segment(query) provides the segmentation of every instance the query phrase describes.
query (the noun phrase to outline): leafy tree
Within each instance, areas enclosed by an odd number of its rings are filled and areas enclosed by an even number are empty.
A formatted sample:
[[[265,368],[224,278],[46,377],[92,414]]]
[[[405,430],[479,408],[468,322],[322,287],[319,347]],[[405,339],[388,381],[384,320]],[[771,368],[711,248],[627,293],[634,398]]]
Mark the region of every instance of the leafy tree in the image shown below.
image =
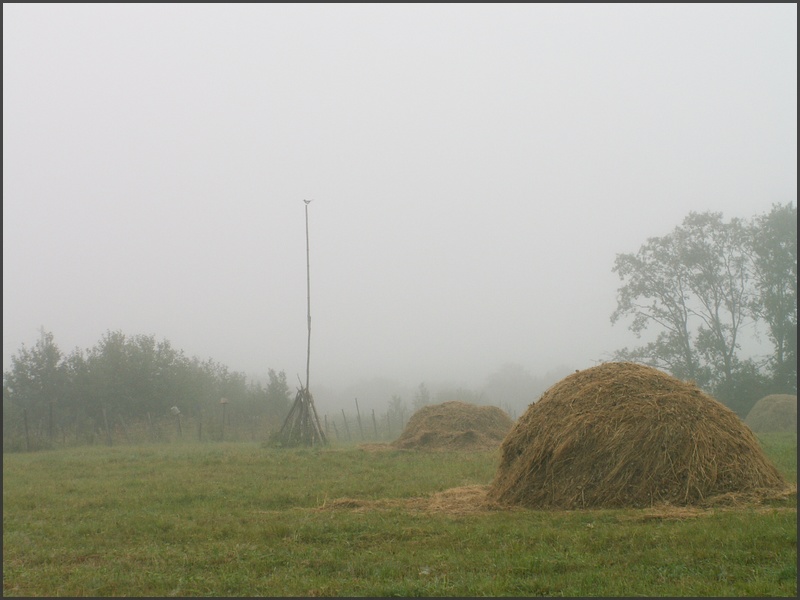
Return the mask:
[[[276,418],[281,419],[285,418],[291,408],[292,398],[285,371],[276,372],[275,370],[270,368],[268,372],[269,381],[265,391],[265,399],[268,414]]]
[[[230,425],[247,417],[251,396],[244,374],[230,370],[226,366],[209,359],[203,362],[196,360],[192,361],[194,386],[196,395],[195,409],[204,421],[210,418],[212,423],[216,423],[216,416],[219,412],[225,415],[225,425]],[[221,402],[223,398],[227,400],[226,409],[221,409]]]
[[[387,411],[390,422],[396,424],[398,429],[402,429],[405,425],[406,417],[408,413],[405,400],[401,396],[394,394],[390,399]]]
[[[754,279],[757,293],[751,306],[754,316],[766,323],[768,336],[773,345],[774,351],[770,361],[773,382],[778,392],[797,393],[797,209],[790,203],[784,206],[775,204],[769,213],[757,217],[751,227]]]
[[[618,305],[611,317],[612,324],[624,317],[633,317],[630,328],[638,337],[651,326],[659,330],[654,341],[632,350],[626,348],[616,353],[616,358],[641,362],[669,371],[676,377],[693,380],[715,392],[721,400],[733,401],[742,391],[736,384],[744,365],[738,356],[741,332],[751,315],[754,298],[748,249],[748,228],[739,218],[724,222],[721,213],[692,213],[668,235],[649,239],[636,254],[618,254],[613,269],[624,283],[618,290]]]
[[[186,398],[186,404],[189,414],[199,415],[203,412],[217,409],[221,398],[225,397],[220,388],[218,373],[221,367],[210,359],[202,361],[195,356],[186,363],[186,379],[183,387]]]
[[[142,418],[148,413],[154,416],[166,414],[172,406],[179,405],[184,412],[191,411],[196,401],[184,387],[191,375],[186,373],[187,364],[181,352],[175,351],[167,341],[157,342],[154,336],[143,335],[127,336],[119,331],[109,331],[104,334],[99,343],[87,353],[85,364],[89,384],[86,390],[87,399],[96,420],[99,411],[106,409],[115,415],[127,418]]]
[[[54,341],[53,334],[41,329],[39,338],[33,348],[26,348],[23,343],[18,355],[12,356],[10,372],[4,373],[4,419],[18,419],[23,410],[30,423],[46,424],[47,437],[53,437],[55,424],[54,410],[63,410],[62,405],[65,396],[64,391],[66,379],[62,353]]]
[[[65,358],[54,341],[52,334],[42,331],[40,338],[31,349],[23,345],[18,354],[12,357],[12,368],[4,373],[3,388],[4,448],[21,449],[28,445],[19,441],[24,419],[30,424],[39,448],[42,440],[59,428],[71,427],[76,438],[92,438],[106,427],[106,419],[111,427],[170,416],[170,407],[177,406],[183,416],[198,418],[198,423],[219,424],[220,400],[225,397],[230,403],[225,414],[227,424],[249,420],[255,436],[260,422],[254,418],[265,417],[279,423],[288,411],[291,401],[285,373],[269,370],[270,380],[266,388],[248,385],[245,375],[211,360],[189,359],[172,347],[168,341],[158,341],[152,336],[142,335],[128,336],[119,331],[107,331],[94,347],[86,351],[77,349]]]
[[[618,289],[617,306],[611,317],[611,322],[615,323],[624,317],[633,316],[629,329],[638,337],[652,325],[661,329],[656,340],[634,350],[623,349],[616,354],[618,359],[642,362],[669,371],[678,378],[699,380],[700,360],[693,345],[690,318],[688,269],[680,262],[676,235],[648,239],[636,254],[618,254],[613,269],[625,284]]]
[[[243,373],[235,371],[230,371],[227,366],[221,365],[217,365],[216,374],[218,385],[218,400],[224,397],[230,401],[237,402],[242,402],[246,399],[247,393],[247,386],[246,377]]]
[[[97,398],[91,394],[92,386],[86,352],[76,348],[64,361],[64,367],[68,383],[65,387],[65,404],[67,412],[64,422],[70,425],[78,431],[92,431],[100,428],[102,415],[101,410],[102,404],[93,400]]]
[[[758,399],[770,393],[770,383],[768,378],[761,370],[756,362],[751,359],[741,361],[731,380],[720,384],[713,391],[717,398],[724,401],[726,405],[743,418],[747,416],[753,406]]]
[[[291,395],[284,370],[277,374],[273,369],[269,369],[269,381],[266,388],[260,381],[249,385],[248,402],[245,407],[245,411],[248,417],[260,419],[267,429],[274,430],[279,429],[288,414],[291,404]]]
[[[101,338],[98,344],[87,352],[86,363],[88,375],[87,403],[91,408],[95,422],[102,423],[102,410],[112,411],[129,418],[133,409],[136,384],[131,368],[126,336],[120,331],[107,331]]]
[[[690,305],[692,314],[699,322],[695,346],[711,372],[712,385],[718,385],[722,382],[731,387],[739,364],[736,352],[740,345],[739,341],[742,327],[748,321],[749,309],[752,303],[752,290],[748,260],[746,228],[740,219],[733,219],[727,223],[723,222],[721,213],[691,213],[676,231],[679,252],[677,259],[688,271],[688,289],[696,301]]]

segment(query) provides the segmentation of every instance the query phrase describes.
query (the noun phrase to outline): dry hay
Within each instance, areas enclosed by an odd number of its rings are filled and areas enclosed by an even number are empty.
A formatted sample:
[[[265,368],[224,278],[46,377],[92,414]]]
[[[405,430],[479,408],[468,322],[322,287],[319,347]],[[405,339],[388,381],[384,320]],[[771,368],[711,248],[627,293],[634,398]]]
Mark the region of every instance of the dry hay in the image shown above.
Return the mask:
[[[380,511],[406,511],[416,513],[434,513],[457,517],[500,511],[527,510],[523,507],[499,505],[488,497],[489,485],[470,485],[445,490],[424,496],[399,499],[364,499],[343,497],[330,500],[326,498],[322,504],[312,510],[319,512],[342,511],[361,513]],[[742,510],[743,502],[733,502],[706,506],[682,506],[662,505],[629,511],[621,511],[613,516],[618,522],[635,521],[641,522],[652,521],[684,520],[711,515],[721,512]],[[781,493],[777,493],[770,500],[779,501],[792,501],[795,505],[777,506],[769,504],[757,506],[753,506],[752,502],[747,502],[748,509],[759,513],[776,513],[788,511],[796,512],[796,486],[791,486]]]
[[[767,496],[787,489],[786,482],[763,452],[754,434],[736,414],[691,383],[684,382],[651,367],[630,363],[608,363],[570,375],[547,390],[520,418],[501,446],[501,462],[487,497],[500,504],[540,508],[632,508],[668,504],[676,506],[709,505],[715,498]]]
[[[491,504],[487,502],[488,485],[472,485],[453,488],[436,493],[428,499],[426,508],[428,512],[438,512],[450,514],[463,514],[480,512],[491,507]]]
[[[628,511],[621,511],[614,516],[618,522],[684,521],[690,519],[709,516],[720,513],[741,511],[742,505],[736,504],[724,506],[706,507],[689,506],[677,507],[669,505],[665,505]],[[767,506],[748,506],[748,512],[759,514],[775,514],[789,512],[796,512],[796,506]]]
[[[426,496],[402,499],[380,499],[374,500],[347,498],[339,498],[325,501],[317,510],[321,511],[342,510],[361,513],[379,510],[406,510],[414,512],[439,513],[456,516],[483,512],[497,507],[486,500],[488,485],[470,485],[445,490]]]
[[[481,406],[455,401],[449,401],[441,404],[424,406],[412,415],[400,437],[391,444],[394,448],[405,449],[472,450],[497,448],[512,427],[513,422],[505,412],[495,406]]]
[[[746,417],[745,422],[754,432],[797,432],[797,396],[786,394],[773,394],[762,398],[756,403]]]
[[[395,450],[391,445],[387,443],[377,442],[370,442],[366,443],[362,443],[357,446],[359,450],[367,452],[379,452]]]

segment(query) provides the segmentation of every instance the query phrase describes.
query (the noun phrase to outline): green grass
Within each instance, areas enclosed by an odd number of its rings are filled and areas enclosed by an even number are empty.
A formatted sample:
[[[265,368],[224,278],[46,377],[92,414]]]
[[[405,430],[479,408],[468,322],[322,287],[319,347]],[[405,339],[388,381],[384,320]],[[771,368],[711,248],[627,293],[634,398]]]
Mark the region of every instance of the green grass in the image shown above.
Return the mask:
[[[364,511],[341,508],[318,510],[338,497],[364,500],[409,499],[460,486],[490,483],[497,465],[498,453],[366,452],[352,446],[318,450],[276,450],[249,443],[175,444],[80,448],[3,456],[3,563],[5,596],[616,596],[797,596],[796,499],[760,508],[719,509],[654,518],[647,511],[625,510],[563,511],[508,510],[461,514],[422,512],[395,505]],[[796,434],[760,436],[765,450],[788,480],[796,482]]]
[[[786,479],[790,482],[796,484],[797,480],[797,432],[784,432],[782,433],[765,433],[757,434],[762,447],[766,454],[770,457]]]

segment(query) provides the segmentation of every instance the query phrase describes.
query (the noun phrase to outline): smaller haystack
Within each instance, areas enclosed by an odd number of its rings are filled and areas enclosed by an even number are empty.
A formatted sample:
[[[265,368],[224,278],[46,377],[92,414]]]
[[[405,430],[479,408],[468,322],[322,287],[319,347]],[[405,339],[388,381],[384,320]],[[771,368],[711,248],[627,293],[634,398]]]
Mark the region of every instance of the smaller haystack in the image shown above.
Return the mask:
[[[786,394],[773,394],[764,397],[757,401],[745,419],[745,423],[755,432],[797,432],[797,396]]]
[[[632,508],[668,504],[677,506],[700,505],[715,499],[784,492],[788,485],[763,452],[754,434],[735,413],[691,383],[684,382],[654,368],[632,363],[607,363],[569,375],[546,391],[520,418],[501,446],[501,463],[489,490],[488,499],[502,505],[520,505],[532,508]]]
[[[455,401],[449,401],[441,404],[424,406],[412,415],[400,437],[390,445],[396,448],[406,449],[449,450],[469,449],[473,450],[497,448],[513,426],[513,422],[505,412],[495,406],[481,406]]]

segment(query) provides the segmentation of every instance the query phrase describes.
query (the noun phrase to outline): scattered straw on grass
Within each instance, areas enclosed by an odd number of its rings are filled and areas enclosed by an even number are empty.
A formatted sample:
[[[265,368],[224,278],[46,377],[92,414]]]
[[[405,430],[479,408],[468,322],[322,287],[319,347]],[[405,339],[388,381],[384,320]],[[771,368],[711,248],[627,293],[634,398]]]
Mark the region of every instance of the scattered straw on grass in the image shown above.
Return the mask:
[[[492,509],[494,505],[487,501],[488,485],[472,485],[449,489],[426,496],[403,499],[382,499],[370,500],[347,498],[339,498],[326,501],[316,509],[320,511],[343,510],[354,512],[399,509],[415,512],[443,513],[453,515],[459,515],[476,513]]]
[[[459,516],[491,512],[501,510],[525,510],[524,507],[499,505],[488,496],[490,485],[471,485],[448,489],[430,495],[404,499],[378,499],[372,500],[349,498],[348,497],[326,500],[314,511],[346,511],[360,513],[387,510],[403,510],[411,512],[433,513]],[[621,521],[683,520],[710,515],[720,511],[754,510],[760,512],[796,511],[796,486],[788,486],[785,490],[761,495],[734,494],[717,497],[718,501],[708,503],[702,506],[675,506],[667,504],[622,512],[615,517]],[[795,506],[778,505],[774,506],[770,502],[784,502],[794,498]],[[547,512],[560,512],[550,507]]]

